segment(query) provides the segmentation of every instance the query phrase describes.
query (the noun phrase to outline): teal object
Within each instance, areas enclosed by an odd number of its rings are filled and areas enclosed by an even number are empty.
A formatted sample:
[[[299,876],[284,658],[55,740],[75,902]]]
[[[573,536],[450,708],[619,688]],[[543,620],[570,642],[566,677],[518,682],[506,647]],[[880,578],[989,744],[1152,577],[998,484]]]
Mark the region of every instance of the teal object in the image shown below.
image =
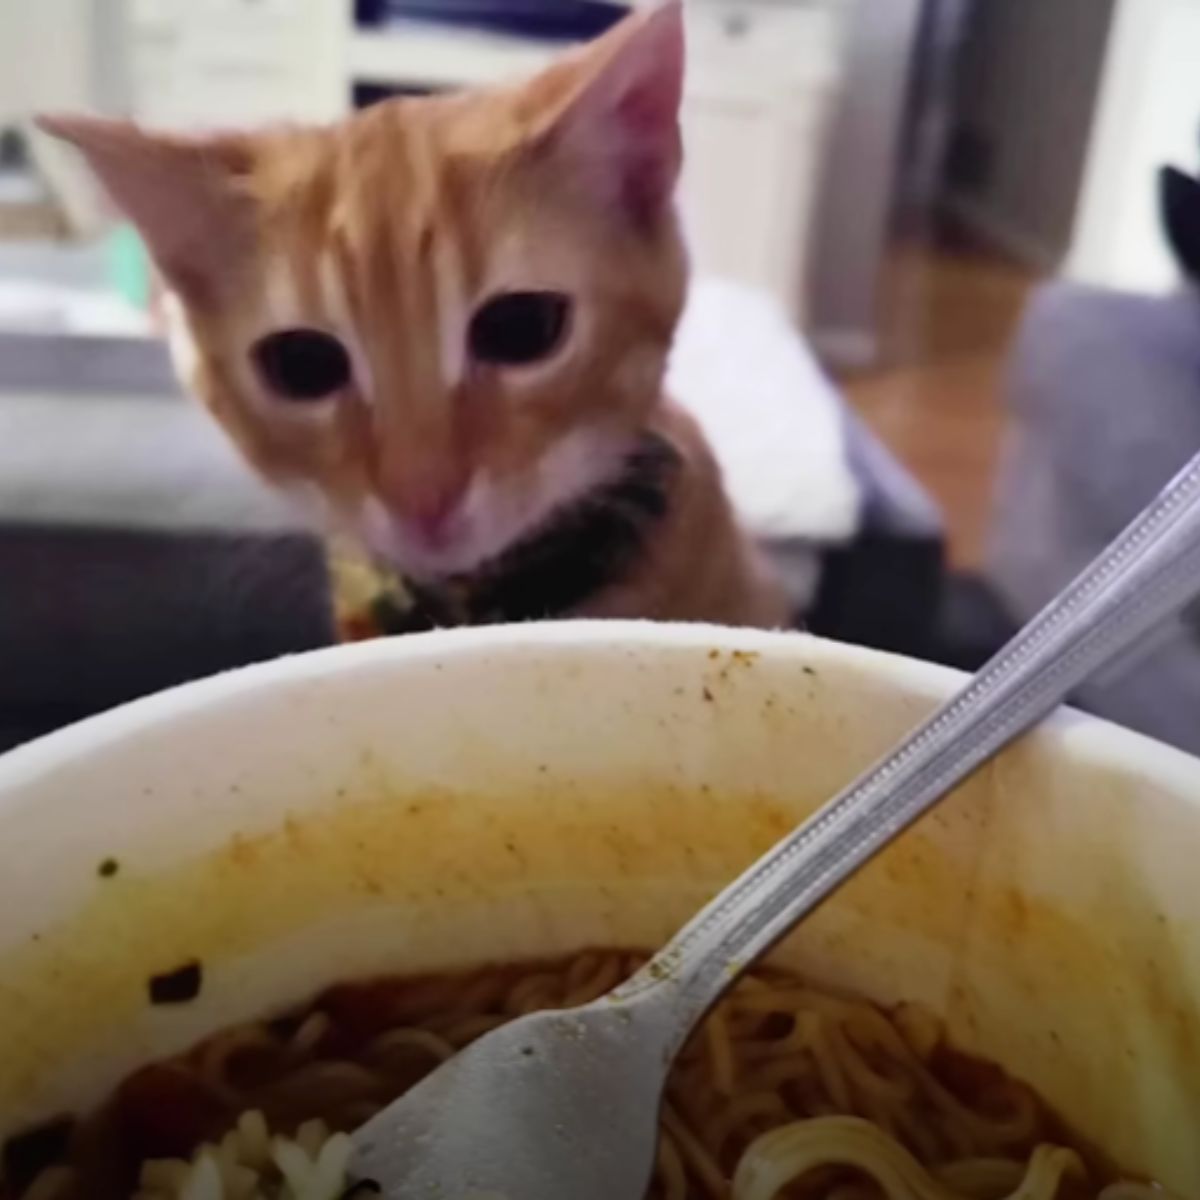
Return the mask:
[[[130,304],[140,309],[148,309],[151,298],[151,270],[149,258],[143,243],[133,227],[127,224],[120,224],[107,237],[107,268],[110,285]]]

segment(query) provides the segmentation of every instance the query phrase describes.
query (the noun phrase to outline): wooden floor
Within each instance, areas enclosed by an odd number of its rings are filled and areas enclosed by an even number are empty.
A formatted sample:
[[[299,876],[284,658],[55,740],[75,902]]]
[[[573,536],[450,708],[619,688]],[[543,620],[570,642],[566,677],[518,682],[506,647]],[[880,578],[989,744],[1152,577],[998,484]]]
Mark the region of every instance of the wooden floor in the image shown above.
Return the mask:
[[[893,251],[883,289],[883,350],[880,369],[841,380],[853,406],[941,505],[947,521],[951,559],[958,566],[970,568],[981,564],[995,467],[1003,426],[999,389],[1007,348],[1034,278],[1027,271],[984,252],[943,241],[938,243],[907,242]]]

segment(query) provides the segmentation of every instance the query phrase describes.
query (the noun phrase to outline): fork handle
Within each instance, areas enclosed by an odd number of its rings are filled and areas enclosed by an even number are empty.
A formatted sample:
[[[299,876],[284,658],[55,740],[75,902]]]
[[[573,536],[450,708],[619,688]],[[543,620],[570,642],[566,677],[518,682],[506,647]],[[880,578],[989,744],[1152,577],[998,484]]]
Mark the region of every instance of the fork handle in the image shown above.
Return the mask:
[[[1129,651],[1153,627],[1179,612],[1200,589],[1200,459],[1198,455],[1102,554],[951,699],[890,754],[813,815],[714,900],[616,994],[630,1000],[656,998],[664,1001],[668,1058],[673,1056],[697,1022],[744,971],[850,876],[946,794],[1011,741],[1050,712],[1092,674]]]

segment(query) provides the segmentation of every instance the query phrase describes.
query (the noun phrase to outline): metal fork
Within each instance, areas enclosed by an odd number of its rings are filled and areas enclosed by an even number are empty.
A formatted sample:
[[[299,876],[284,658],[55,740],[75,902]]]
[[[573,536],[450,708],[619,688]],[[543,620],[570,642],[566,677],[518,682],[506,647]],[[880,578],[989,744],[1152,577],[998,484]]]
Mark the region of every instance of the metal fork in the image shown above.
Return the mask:
[[[478,1040],[354,1134],[353,1176],[377,1182],[386,1198],[415,1200],[636,1200],[646,1192],[655,1160],[660,1104],[666,1075],[688,1034],[741,973],[852,874],[972,772],[1055,707],[1093,673],[1134,649],[1143,635],[1180,611],[1200,588],[1200,461],[1198,456],[1092,565],[1054,600],[957,694],[895,750],[788,836],[701,912],[641,971],[604,998],[583,1007],[521,1018]]]

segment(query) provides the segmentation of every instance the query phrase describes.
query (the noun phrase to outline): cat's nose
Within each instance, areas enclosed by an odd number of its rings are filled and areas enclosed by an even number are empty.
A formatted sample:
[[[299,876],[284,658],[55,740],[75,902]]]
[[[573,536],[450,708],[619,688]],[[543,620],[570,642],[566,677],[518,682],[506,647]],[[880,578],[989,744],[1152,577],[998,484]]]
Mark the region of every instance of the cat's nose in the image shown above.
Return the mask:
[[[443,546],[452,537],[454,522],[463,495],[458,491],[428,498],[420,503],[410,506],[404,514],[404,519],[417,537],[429,547]]]
[[[428,549],[442,549],[452,538],[462,512],[470,481],[469,471],[464,466],[415,461],[396,456],[384,463],[376,481],[376,494],[393,522],[402,528],[408,538]]]

